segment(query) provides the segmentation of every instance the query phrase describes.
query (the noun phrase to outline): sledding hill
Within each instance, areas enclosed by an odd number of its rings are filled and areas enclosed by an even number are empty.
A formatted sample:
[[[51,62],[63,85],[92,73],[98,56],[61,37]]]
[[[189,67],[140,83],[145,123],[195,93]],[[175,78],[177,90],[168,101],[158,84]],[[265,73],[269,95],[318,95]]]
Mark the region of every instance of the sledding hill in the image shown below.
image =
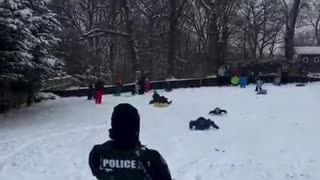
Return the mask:
[[[94,179],[91,175],[87,164],[88,154],[94,144],[102,142],[108,139],[109,119],[114,106],[122,102],[130,102],[140,110],[142,120],[141,141],[148,146],[159,150],[167,160],[173,177],[177,180],[237,180],[241,179],[254,180],[285,180],[289,179],[302,180],[320,180],[320,147],[319,142],[320,130],[319,112],[320,84],[312,84],[305,87],[296,87],[292,85],[277,87],[265,85],[269,95],[261,96],[256,96],[252,85],[243,90],[237,87],[181,89],[176,90],[164,95],[173,100],[173,104],[166,108],[158,108],[148,105],[152,93],[144,96],[124,97],[105,96],[103,105],[96,105],[85,98],[69,98],[46,102],[27,109],[16,111],[0,117],[0,180],[58,180],[85,180]],[[209,117],[220,126],[220,130],[196,131],[190,131],[188,125],[189,121],[200,116]],[[229,113],[225,116],[213,117],[207,114],[217,106],[227,109]]]

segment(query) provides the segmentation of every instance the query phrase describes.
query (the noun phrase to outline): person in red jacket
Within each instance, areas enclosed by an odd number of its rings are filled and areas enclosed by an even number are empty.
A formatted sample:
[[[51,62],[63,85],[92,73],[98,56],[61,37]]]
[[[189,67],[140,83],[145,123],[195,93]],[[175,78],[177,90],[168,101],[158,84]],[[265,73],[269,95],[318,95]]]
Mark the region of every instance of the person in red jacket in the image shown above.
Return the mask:
[[[96,104],[102,104],[102,98],[103,94],[104,84],[102,80],[98,80],[95,85],[95,91],[96,99],[95,97],[96,101]]]
[[[151,87],[150,84],[150,82],[148,78],[146,78],[144,86],[145,86],[145,92],[149,92]]]
[[[235,66],[232,71],[232,75],[235,76],[241,77],[240,76],[240,70],[238,66]]]

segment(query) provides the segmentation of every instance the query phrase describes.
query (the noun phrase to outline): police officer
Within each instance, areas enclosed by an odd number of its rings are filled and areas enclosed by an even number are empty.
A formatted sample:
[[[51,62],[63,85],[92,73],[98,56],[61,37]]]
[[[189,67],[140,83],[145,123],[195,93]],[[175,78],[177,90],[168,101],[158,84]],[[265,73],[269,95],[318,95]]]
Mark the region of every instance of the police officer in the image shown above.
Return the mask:
[[[166,161],[163,158],[158,151],[146,148],[145,146],[141,145],[139,138],[140,124],[140,117],[136,108],[129,104],[119,104],[114,109],[111,119],[111,128],[109,131],[110,140],[102,144],[95,145],[91,151],[89,157],[89,165],[94,176],[99,180],[172,180]]]

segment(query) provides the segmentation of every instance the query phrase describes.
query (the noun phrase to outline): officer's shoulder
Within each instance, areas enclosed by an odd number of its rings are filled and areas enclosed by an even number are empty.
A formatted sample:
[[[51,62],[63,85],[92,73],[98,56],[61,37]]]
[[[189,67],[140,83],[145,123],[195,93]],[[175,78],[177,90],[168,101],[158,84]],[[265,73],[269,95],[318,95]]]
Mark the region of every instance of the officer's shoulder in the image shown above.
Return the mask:
[[[107,141],[107,142],[100,144],[98,144],[94,145],[92,150],[95,151],[105,151],[109,149],[111,149],[112,145],[112,142],[111,141]]]
[[[156,159],[161,158],[161,154],[156,150],[155,149],[151,149],[145,146],[141,146],[141,149],[145,154],[146,155],[150,158],[151,157],[152,159]]]

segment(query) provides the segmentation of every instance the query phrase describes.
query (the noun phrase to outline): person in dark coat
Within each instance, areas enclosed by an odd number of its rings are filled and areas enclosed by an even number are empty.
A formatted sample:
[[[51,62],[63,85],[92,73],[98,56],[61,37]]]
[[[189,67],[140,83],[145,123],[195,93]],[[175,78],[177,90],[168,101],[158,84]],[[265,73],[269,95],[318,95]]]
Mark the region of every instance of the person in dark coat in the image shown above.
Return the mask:
[[[111,119],[111,128],[109,131],[110,140],[102,144],[94,145],[94,146],[89,155],[89,164],[92,174],[99,180],[113,180],[111,179],[120,180],[172,180],[168,166],[165,160],[157,150],[150,149],[140,143],[139,137],[140,129],[140,117],[137,109],[129,104],[119,104],[114,109]]]
[[[92,100],[94,96],[94,89],[92,84],[90,84],[88,88],[87,98],[88,100]]]
[[[168,101],[168,98],[164,97],[165,96],[160,96],[157,91],[154,91],[154,93],[152,97],[153,99],[148,103],[151,104],[157,103],[166,104],[171,104],[172,102],[173,101]]]
[[[281,84],[287,84],[288,82],[288,78],[289,68],[287,64],[283,64],[285,65],[282,65],[281,72],[281,78],[282,76],[281,80]]]
[[[223,109],[221,109],[218,107],[215,108],[215,109],[209,112],[209,114],[214,115],[216,115],[227,114],[227,111]]]
[[[122,85],[122,81],[119,77],[116,82],[116,93],[115,94],[117,95],[121,95],[123,84]]]
[[[303,63],[300,68],[301,77],[303,78],[303,83],[307,83],[308,81],[308,69],[307,71],[308,68],[306,63]]]
[[[168,81],[167,80],[165,87],[165,91],[167,92],[171,92],[172,91],[172,87],[170,82]]]
[[[138,82],[139,86],[139,89],[138,94],[143,95],[145,92],[145,83],[146,79],[144,75],[142,74]]]
[[[190,129],[201,130],[206,130],[210,128],[211,127],[212,127],[216,129],[220,129],[220,127],[219,126],[215,124],[215,122],[209,119],[205,119],[204,117],[199,117],[198,119],[194,121],[190,121],[189,123],[189,127]]]
[[[152,97],[154,100],[157,100],[161,97],[157,91],[154,91],[154,93]]]
[[[95,91],[96,99],[95,97],[96,103],[97,104],[102,104],[102,98],[103,94],[104,84],[102,80],[98,80],[95,85]]]

